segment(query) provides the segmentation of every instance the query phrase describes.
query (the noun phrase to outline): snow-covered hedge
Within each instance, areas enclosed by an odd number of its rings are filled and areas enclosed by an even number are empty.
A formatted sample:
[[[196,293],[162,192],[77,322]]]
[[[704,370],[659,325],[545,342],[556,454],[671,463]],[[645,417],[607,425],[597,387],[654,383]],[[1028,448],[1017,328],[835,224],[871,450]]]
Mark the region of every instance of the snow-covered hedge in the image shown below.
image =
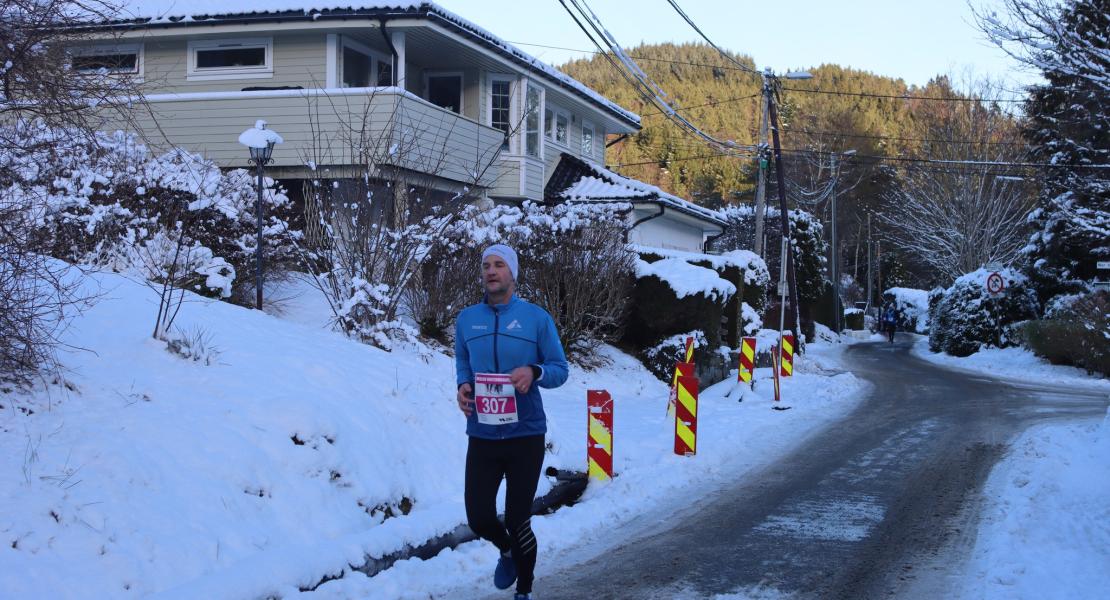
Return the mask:
[[[687,338],[693,337],[696,351],[706,347],[707,341],[703,332],[699,330],[694,330],[667,337],[656,344],[642,350],[639,357],[647,369],[660,380],[670,384],[675,370],[675,363],[685,359],[685,345]]]
[[[479,269],[481,252],[492,243],[505,243],[516,249],[520,262],[518,291],[522,297],[545,308],[555,319],[562,340],[572,358],[583,359],[591,356],[598,343],[612,340],[619,334],[629,298],[635,256],[624,241],[628,224],[622,213],[628,205],[569,203],[551,206],[526,203],[521,206],[467,206],[443,234],[428,256],[420,277],[414,284],[409,303],[412,315],[425,335],[442,338],[448,335],[459,309],[481,299]]]
[[[1110,293],[1104,290],[1085,294],[1074,294],[1059,296],[1051,301],[1043,319],[1031,321],[1025,325],[1025,345],[1035,353],[1053,363],[1074,365],[1110,377]]]
[[[931,351],[942,352],[957,356],[965,356],[975,353],[982,347],[1005,347],[1017,345],[1021,336],[1014,326],[1037,316],[1038,304],[1036,295],[1025,276],[1013,269],[1004,269],[1001,274],[1005,283],[1005,293],[995,297],[986,291],[986,281],[991,272],[980,269],[957,279],[938,301],[931,322],[929,343]]]
[[[242,286],[244,300],[251,296],[244,291],[252,285],[256,242],[255,206],[257,194],[254,177],[245,170],[224,171],[201,156],[178,150],[155,156],[132,135],[122,133],[90,135],[46,126],[37,122],[17,122],[4,126],[3,139],[18,139],[28,151],[0,153],[0,183],[6,200],[23,206],[33,215],[35,234],[43,251],[67,262],[132,274],[158,282],[177,272],[176,284],[210,297],[229,298]],[[264,252],[267,266],[286,265],[295,261],[294,244],[300,234],[290,230],[287,215],[292,203],[266,179],[264,193]]]
[[[929,291],[908,288],[894,287],[885,291],[883,295],[893,301],[898,318],[898,325],[900,329],[923,334],[928,332],[929,314]]]

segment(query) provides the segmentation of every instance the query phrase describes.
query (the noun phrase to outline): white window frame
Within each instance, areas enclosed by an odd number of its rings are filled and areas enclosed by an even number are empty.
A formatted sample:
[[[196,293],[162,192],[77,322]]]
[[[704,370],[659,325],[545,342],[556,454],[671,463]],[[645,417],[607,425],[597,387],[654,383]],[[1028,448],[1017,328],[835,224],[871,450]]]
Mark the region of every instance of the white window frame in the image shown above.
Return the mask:
[[[272,78],[274,66],[273,57],[273,37],[252,37],[250,38],[227,38],[204,40],[190,40],[187,44],[187,80],[194,81],[234,79]],[[197,68],[196,54],[198,50],[207,50],[218,49],[223,47],[263,47],[265,51],[265,60],[264,65],[251,67],[231,67]]]
[[[593,159],[596,155],[598,131],[596,126],[590,121],[583,119],[581,123],[580,146],[580,151],[582,155]],[[584,146],[585,134],[585,129],[589,129],[591,132],[590,148],[587,152]]]
[[[337,50],[338,55],[336,61],[336,80],[339,87],[346,87],[343,81],[343,52],[344,48],[350,48],[369,57],[371,69],[369,75],[370,87],[377,87],[378,73],[378,65],[379,61],[388,63],[392,65],[392,59],[385,54],[371,48],[347,36],[339,36],[340,38]]]
[[[559,146],[569,150],[571,149],[571,128],[573,121],[571,112],[554,103],[547,103],[544,107],[552,112],[552,119],[550,132],[548,132],[545,125],[544,134],[547,140]],[[560,115],[565,117],[567,126],[565,143],[557,140],[557,124]]]
[[[508,152],[518,151],[521,128],[517,127],[514,132],[514,124],[523,125],[520,118],[522,112],[520,98],[520,86],[517,77],[511,74],[501,73],[487,73],[487,90],[485,106],[485,122],[493,128],[493,83],[498,82],[507,82],[509,86],[509,123],[510,127]]]
[[[430,102],[429,93],[429,83],[431,78],[436,77],[457,77],[460,83],[459,94],[459,109],[457,114],[461,116],[465,114],[465,107],[464,103],[465,93],[465,79],[464,72],[459,70],[444,70],[440,71],[426,71],[423,73],[424,99]]]
[[[544,160],[545,150],[545,125],[546,91],[544,87],[531,80],[524,80],[520,87],[522,99],[521,105],[523,130],[522,132],[520,154],[530,158]],[[537,154],[533,156],[528,154],[527,141],[528,130],[526,113],[522,113],[527,109],[528,90],[533,87],[539,91],[539,97],[537,105],[538,118],[537,141]]]
[[[71,56],[88,56],[136,53],[136,69],[130,72],[126,71],[112,70],[108,71],[107,75],[136,77],[141,79],[144,75],[144,43],[125,43],[121,44],[103,44],[87,46],[78,46],[70,48],[69,52]],[[84,75],[96,75],[96,71],[79,71],[75,71]]]

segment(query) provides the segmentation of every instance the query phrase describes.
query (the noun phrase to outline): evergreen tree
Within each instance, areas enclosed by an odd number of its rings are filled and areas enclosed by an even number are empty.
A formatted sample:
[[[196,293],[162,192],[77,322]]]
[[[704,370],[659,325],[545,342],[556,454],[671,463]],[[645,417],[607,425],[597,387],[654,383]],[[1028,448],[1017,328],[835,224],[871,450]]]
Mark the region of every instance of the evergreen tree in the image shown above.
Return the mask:
[[[993,41],[1020,61],[1039,70],[1047,83],[1031,87],[1026,109],[1029,118],[1025,133],[1032,147],[1032,156],[1035,161],[1063,165],[1083,165],[1077,168],[1058,167],[1045,169],[1037,208],[1030,216],[1034,231],[1025,252],[1030,260],[1030,274],[1042,302],[1060,293],[1078,291],[1097,277],[1096,261],[1110,259],[1110,170],[1089,167],[1110,164],[1110,80],[1106,75],[1110,70],[1110,0],[1071,0],[1059,6],[1039,0],[1007,0],[1008,15],[980,15],[980,25]]]

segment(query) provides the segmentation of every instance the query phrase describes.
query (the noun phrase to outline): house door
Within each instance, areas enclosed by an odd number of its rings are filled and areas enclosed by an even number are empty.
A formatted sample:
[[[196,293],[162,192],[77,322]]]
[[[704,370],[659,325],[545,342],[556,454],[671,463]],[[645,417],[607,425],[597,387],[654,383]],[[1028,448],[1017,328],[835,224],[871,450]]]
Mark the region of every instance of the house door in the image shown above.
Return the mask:
[[[461,114],[462,108],[462,74],[439,74],[427,76],[427,101],[450,111]]]

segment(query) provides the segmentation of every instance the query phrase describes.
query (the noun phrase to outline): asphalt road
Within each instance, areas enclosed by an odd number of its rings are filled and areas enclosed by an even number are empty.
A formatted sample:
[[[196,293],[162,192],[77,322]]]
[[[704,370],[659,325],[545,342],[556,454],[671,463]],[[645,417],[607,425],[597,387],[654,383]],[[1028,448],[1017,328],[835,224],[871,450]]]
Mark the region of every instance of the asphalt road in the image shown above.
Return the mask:
[[[1060,390],[1004,383],[939,367],[910,355],[909,337],[892,344],[870,343],[855,345],[846,352],[851,371],[875,384],[872,393],[851,415],[818,434],[784,460],[734,486],[720,490],[682,514],[653,515],[633,525],[630,538],[615,530],[614,539],[625,538],[602,551],[583,549],[581,563],[553,572],[540,571],[535,588],[542,599],[697,598],[759,590],[801,598],[936,598],[949,596],[948,584],[973,547],[980,492],[988,474],[1014,436],[1036,421],[1104,415],[1108,401],[1105,393]]]

